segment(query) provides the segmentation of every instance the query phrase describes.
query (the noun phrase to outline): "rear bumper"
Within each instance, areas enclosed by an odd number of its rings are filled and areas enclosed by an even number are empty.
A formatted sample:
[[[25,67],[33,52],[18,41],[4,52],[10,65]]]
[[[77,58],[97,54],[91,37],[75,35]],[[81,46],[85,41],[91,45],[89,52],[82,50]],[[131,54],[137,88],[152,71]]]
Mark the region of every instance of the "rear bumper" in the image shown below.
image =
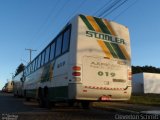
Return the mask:
[[[84,86],[81,84],[76,84],[74,87],[72,86],[75,90],[72,90],[72,91],[71,95],[69,92],[71,100],[72,99],[81,100],[99,101],[118,101],[129,100],[131,95],[131,87],[129,86],[124,89],[125,88],[114,88],[110,89],[101,87],[88,87]],[[103,98],[105,99],[102,99]]]

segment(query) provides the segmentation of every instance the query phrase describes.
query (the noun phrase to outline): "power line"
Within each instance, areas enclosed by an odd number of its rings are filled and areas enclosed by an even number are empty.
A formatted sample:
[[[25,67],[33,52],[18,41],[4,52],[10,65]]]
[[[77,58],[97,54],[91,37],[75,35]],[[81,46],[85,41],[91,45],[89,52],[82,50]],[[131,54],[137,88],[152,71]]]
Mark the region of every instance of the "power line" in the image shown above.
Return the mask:
[[[104,17],[110,14],[121,6],[128,1],[126,0],[125,0],[117,6],[108,13],[106,13],[103,15]]]
[[[104,3],[104,6],[97,10],[94,14],[95,15],[100,11],[104,9],[106,6],[107,5],[111,3],[113,1],[109,0],[105,5]]]
[[[131,4],[127,7],[127,8],[122,11],[117,15],[112,19],[115,20],[121,15],[134,5],[139,1],[137,0],[136,0]]]
[[[34,40],[38,40],[35,38],[38,37],[41,32],[43,29],[45,25],[51,16],[53,12],[56,8],[55,6],[54,6],[50,11],[46,18],[43,22],[38,30],[40,31],[37,32],[37,36],[36,34],[30,42],[31,44]],[[59,0],[57,0],[55,3],[56,6],[58,4]]]
[[[70,20],[71,17],[73,17],[73,15],[75,15],[75,14],[79,9],[81,6],[83,6],[86,1],[84,0],[80,3],[79,7],[77,7],[77,9],[74,10],[69,17],[68,16],[66,20],[68,22],[68,20]],[[60,10],[63,11],[63,9],[69,4],[69,2],[63,4],[63,6],[61,8],[64,8]],[[59,26],[61,26],[59,27],[60,28],[60,30],[63,28],[61,27],[63,25],[64,26],[64,23],[60,24]],[[43,44],[40,45],[37,49],[40,48]],[[46,42],[46,40],[43,40],[43,42],[42,43]],[[58,14],[59,16],[58,17],[60,16],[60,14]],[[55,16],[57,16],[55,15]],[[60,12],[59,12],[60,13]],[[57,18],[57,17],[56,17]],[[54,33],[55,34],[55,33]]]
[[[80,9],[82,5],[83,6],[86,1],[87,0],[83,0],[79,6],[78,8],[77,6],[77,9],[73,11],[71,15],[66,19],[67,23],[71,18],[72,17],[73,17],[79,9],[79,7]]]
[[[60,3],[59,0],[57,0],[55,3],[56,6],[53,6],[53,7],[50,11],[46,18],[42,23],[38,30],[31,40],[30,39],[27,43],[28,46],[31,42],[32,44],[34,40],[35,42],[38,38],[40,34],[46,25],[47,22],[51,16],[53,12],[56,8],[58,3]],[[21,57],[24,53],[23,51],[21,54]],[[24,60],[23,59],[23,61],[24,61]]]
[[[53,12],[57,7],[60,2],[60,0],[57,0],[55,3],[56,6],[54,6],[48,15],[45,21],[44,21],[42,26],[45,26],[44,25],[44,23],[45,25],[51,16]],[[61,6],[59,7],[60,9],[55,11],[58,11],[54,14],[56,15],[52,15],[55,16],[53,17],[58,16],[59,12],[60,14],[59,10],[62,10],[63,6],[64,8],[66,4],[65,2],[61,8]],[[39,35],[40,33],[41,32],[43,27],[40,28],[42,29],[40,30]],[[62,1],[63,0],[61,0],[61,1]],[[47,25],[47,27],[48,27],[48,26]]]
[[[55,17],[56,15],[56,20],[60,15],[60,14],[69,2],[65,2],[60,8],[61,9],[57,10],[56,14],[52,17],[54,17],[53,23],[55,21]],[[45,42],[46,42],[45,38],[42,42],[42,44],[41,44],[36,48],[40,48],[44,43]],[[60,12],[59,13],[59,11],[60,11]]]
[[[105,13],[109,11],[120,2],[122,1],[120,0],[117,1],[117,0],[113,2],[112,2],[110,6],[106,7],[106,9],[101,12],[98,16],[100,17],[104,15]]]

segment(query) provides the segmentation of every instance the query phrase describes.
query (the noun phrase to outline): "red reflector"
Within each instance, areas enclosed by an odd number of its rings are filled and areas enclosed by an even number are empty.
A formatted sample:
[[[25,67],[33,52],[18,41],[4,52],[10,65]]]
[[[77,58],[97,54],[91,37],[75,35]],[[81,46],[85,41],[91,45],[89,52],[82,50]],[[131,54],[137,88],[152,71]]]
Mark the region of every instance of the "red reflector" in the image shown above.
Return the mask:
[[[80,71],[81,69],[81,67],[77,66],[73,66],[72,69],[75,70]]]
[[[106,101],[111,99],[111,97],[109,96],[103,96],[99,98],[101,99],[99,100]]]
[[[128,77],[129,80],[132,80],[132,77]]]
[[[75,76],[80,76],[82,74],[79,72],[73,72],[72,75]]]
[[[127,74],[131,76],[132,74],[132,72],[127,72],[129,73]]]
[[[132,72],[129,68],[128,73],[128,80],[132,80]]]
[[[83,92],[87,92],[87,90],[83,90]]]

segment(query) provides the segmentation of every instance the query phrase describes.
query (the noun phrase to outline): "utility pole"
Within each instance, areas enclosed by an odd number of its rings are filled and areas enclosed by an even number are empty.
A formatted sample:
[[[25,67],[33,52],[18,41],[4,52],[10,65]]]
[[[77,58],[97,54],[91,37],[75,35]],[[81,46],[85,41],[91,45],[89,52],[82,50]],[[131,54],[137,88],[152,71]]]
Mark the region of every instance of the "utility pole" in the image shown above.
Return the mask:
[[[30,54],[30,63],[32,59],[32,52],[34,51],[38,51],[36,50],[30,49],[26,49],[24,50],[28,50]]]

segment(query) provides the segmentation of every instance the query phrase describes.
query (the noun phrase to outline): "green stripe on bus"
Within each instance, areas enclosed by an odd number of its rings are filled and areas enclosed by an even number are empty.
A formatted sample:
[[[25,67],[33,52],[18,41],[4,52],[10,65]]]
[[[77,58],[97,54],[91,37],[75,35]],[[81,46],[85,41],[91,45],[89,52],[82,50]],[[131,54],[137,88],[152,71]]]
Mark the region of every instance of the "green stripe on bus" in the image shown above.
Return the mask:
[[[36,89],[28,89],[30,90],[26,90],[26,96],[30,98],[36,98]]]
[[[88,28],[89,30],[96,31],[94,29],[87,19],[84,15],[80,15],[81,18]]]
[[[114,58],[118,58],[118,57],[114,51],[110,43],[108,42],[104,42],[107,47]]]
[[[103,32],[107,34],[111,34],[107,27],[103,22],[102,19],[94,17],[95,20],[101,29],[102,31]]]
[[[68,86],[57,86],[59,87],[54,87],[48,88],[48,96],[49,100],[54,101],[55,100],[59,100],[60,98],[64,99],[68,99]],[[38,91],[36,90],[38,89],[28,89],[30,90],[26,90],[26,97],[32,98],[36,98],[38,96],[36,96]],[[41,89],[44,91],[44,88]],[[43,91],[42,94],[44,94]]]
[[[119,44],[111,43],[110,43],[114,49],[120,59],[126,59],[124,55],[118,45]]]

